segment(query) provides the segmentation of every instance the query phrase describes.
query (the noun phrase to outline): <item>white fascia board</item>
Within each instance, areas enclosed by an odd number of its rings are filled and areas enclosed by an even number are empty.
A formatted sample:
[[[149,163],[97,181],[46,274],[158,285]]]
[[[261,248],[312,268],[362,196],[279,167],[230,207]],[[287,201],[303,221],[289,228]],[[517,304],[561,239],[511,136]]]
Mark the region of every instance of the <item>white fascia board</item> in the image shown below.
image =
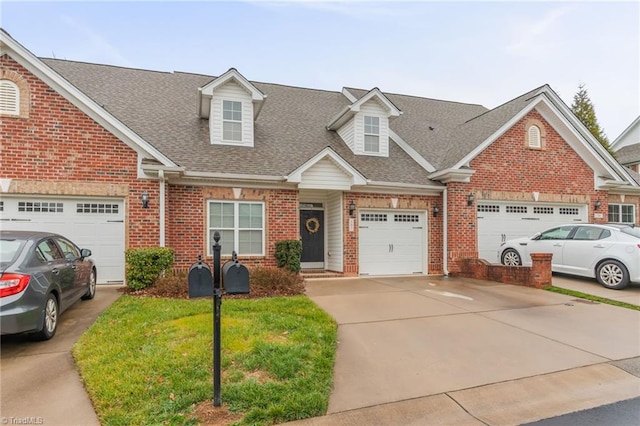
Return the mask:
[[[440,195],[444,192],[446,187],[443,185],[425,185],[378,181],[368,181],[367,186],[362,188],[358,187],[353,187],[351,192],[374,193],[400,194],[417,195]]]
[[[572,145],[573,149],[589,164],[590,160],[595,162],[610,174],[613,179],[626,185],[639,186],[626,169],[615,160],[602,145],[577,118],[559,98],[552,91],[544,93],[551,98],[551,102],[545,101],[542,107],[537,107],[539,111],[547,121],[552,122],[558,120],[568,129],[569,135],[574,137],[577,142],[584,148],[588,156],[593,158],[585,158],[584,153],[577,147]],[[543,107],[548,107],[550,111],[547,110]]]
[[[637,126],[640,124],[640,116],[638,116],[611,144],[610,143],[610,147],[613,148],[630,132]]]
[[[329,122],[326,126],[327,130],[336,130],[340,128],[355,115],[350,106],[345,106],[342,110],[337,113]]]
[[[491,144],[496,141],[499,137],[512,127],[534,108],[535,102],[530,104],[513,117],[503,125],[495,132],[473,150],[464,157],[450,169],[458,169],[464,167],[468,167],[471,161]]]
[[[388,111],[389,117],[399,117],[402,113],[380,90],[376,87],[370,91],[357,101],[352,104],[352,110],[357,112],[363,104],[375,97],[386,107]]]
[[[351,92],[350,93],[346,87],[343,87],[342,92],[343,95],[352,103],[356,102],[357,100],[357,99]]]
[[[428,172],[432,173],[436,171],[436,168],[431,164],[414,149],[395,132],[389,128],[389,135],[392,140],[404,151],[415,161]]]
[[[376,87],[359,99],[355,98],[346,88],[343,88],[342,93],[353,104],[345,107],[333,117],[326,126],[328,130],[337,130],[352,118],[359,112],[363,104],[375,97],[382,103],[387,110],[388,117],[398,117],[403,113]]]
[[[128,146],[140,154],[150,156],[164,165],[173,167],[178,166],[155,148],[144,140],[129,128],[68,81],[8,35],[4,30],[0,30],[0,55],[7,54],[23,66],[29,71],[87,115]]]
[[[230,81],[234,81],[246,90],[251,96],[254,106],[254,119],[257,117],[267,96],[257,88],[240,73],[234,68],[230,68],[227,72],[198,89],[198,116],[202,118],[208,118],[210,113],[210,105],[213,94],[215,90]]]
[[[471,178],[474,173],[475,175],[475,170],[467,168],[456,169],[454,168],[450,168],[448,169],[443,169],[429,175],[428,178],[432,180],[438,181],[444,184],[452,182],[456,182],[469,183]]]
[[[346,161],[343,159],[329,147],[328,146],[303,164],[285,178],[287,182],[299,183],[302,182],[302,174],[314,165],[324,158],[328,158],[331,160],[347,174],[351,176],[353,185],[366,185],[366,179],[354,168]]]
[[[574,116],[566,107],[562,101],[556,98],[555,92],[543,88],[535,95],[539,98],[524,108],[478,146],[451,168],[468,167],[471,161],[492,143],[531,111],[536,108],[545,119],[551,123],[557,120],[567,129],[574,140],[585,148],[584,152],[572,143],[572,148],[588,163],[595,161],[614,177],[623,181],[628,181],[633,184],[631,177],[624,171],[622,166],[618,164],[602,146]],[[582,133],[577,129],[582,128]]]

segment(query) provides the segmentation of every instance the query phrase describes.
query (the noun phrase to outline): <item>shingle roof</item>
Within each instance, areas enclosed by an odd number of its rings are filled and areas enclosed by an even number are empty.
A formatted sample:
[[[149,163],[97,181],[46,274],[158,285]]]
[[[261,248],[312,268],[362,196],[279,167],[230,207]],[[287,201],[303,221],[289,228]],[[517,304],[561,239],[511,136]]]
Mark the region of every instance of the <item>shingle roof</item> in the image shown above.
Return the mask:
[[[198,89],[217,77],[178,72],[170,73],[51,59],[41,59],[48,65],[174,162],[190,171],[277,176],[286,176],[326,147],[330,147],[368,179],[375,181],[416,184],[428,184],[427,172],[394,143],[390,143],[389,158],[354,155],[337,134],[325,127],[332,117],[351,102],[340,92],[319,90],[256,82],[250,82],[268,96],[255,123],[254,148],[210,145],[208,121],[197,116]],[[421,155],[438,169],[449,167],[461,159],[522,109],[533,95],[532,91],[490,111],[482,106],[396,94],[384,94],[404,113],[390,122],[391,128]],[[360,89],[348,89],[357,99],[369,91]]]
[[[640,142],[635,144],[625,146],[616,151],[615,156],[619,163],[626,165],[640,163]]]

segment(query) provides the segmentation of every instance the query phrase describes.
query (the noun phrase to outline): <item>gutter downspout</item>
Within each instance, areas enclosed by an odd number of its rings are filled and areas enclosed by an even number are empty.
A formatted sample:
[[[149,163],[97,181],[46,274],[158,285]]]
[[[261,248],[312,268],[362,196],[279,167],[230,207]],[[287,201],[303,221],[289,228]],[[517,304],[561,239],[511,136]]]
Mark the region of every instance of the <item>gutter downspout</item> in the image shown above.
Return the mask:
[[[445,276],[449,276],[448,265],[448,213],[447,190],[446,185],[443,192],[443,271]]]
[[[165,181],[164,170],[158,170],[159,184],[159,196],[160,200],[159,209],[159,243],[160,247],[165,247],[165,236],[166,232],[165,227],[165,211],[166,207],[165,198]]]

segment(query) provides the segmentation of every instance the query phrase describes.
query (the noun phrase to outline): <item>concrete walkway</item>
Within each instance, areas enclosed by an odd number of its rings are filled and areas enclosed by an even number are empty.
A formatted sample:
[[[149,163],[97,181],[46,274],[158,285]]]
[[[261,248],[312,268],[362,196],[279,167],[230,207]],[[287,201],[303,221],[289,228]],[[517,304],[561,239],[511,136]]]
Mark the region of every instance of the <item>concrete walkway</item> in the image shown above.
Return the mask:
[[[1,344],[0,389],[0,424],[33,424],[71,426],[79,425],[86,426],[101,425],[88,397],[71,354],[71,349],[77,340],[106,308],[122,294],[119,290],[119,286],[107,285],[98,285],[94,300],[79,301],[61,315],[56,335],[51,340],[42,342],[33,342],[26,335],[3,336]]]
[[[439,277],[400,277],[394,278],[315,280],[308,283],[307,295],[337,320],[339,341],[334,372],[334,388],[330,398],[327,416],[290,423],[300,425],[422,425],[426,424],[459,425],[516,425],[640,396],[640,311],[593,303],[541,290],[476,280]],[[632,299],[638,295],[640,288],[631,287],[624,292],[604,289],[609,298],[619,297]],[[591,293],[600,292],[600,287],[594,281]],[[556,280],[553,285],[570,287]]]

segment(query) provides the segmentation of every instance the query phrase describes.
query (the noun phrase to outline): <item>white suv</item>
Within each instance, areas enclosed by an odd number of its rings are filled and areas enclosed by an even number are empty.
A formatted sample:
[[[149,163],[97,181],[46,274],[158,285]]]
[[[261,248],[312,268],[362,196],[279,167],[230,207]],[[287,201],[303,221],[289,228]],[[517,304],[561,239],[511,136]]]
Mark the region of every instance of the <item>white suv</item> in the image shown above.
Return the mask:
[[[531,264],[530,253],[552,253],[552,271],[594,278],[604,287],[612,289],[622,289],[632,282],[640,282],[640,227],[626,224],[571,224],[554,227],[530,237],[510,240],[502,243],[498,255],[499,260],[503,265],[514,266],[523,265],[527,266]]]

